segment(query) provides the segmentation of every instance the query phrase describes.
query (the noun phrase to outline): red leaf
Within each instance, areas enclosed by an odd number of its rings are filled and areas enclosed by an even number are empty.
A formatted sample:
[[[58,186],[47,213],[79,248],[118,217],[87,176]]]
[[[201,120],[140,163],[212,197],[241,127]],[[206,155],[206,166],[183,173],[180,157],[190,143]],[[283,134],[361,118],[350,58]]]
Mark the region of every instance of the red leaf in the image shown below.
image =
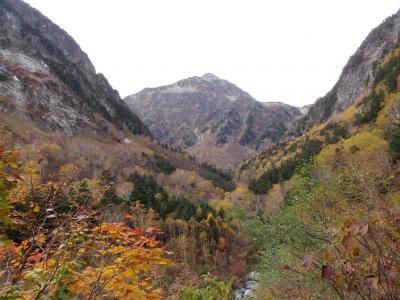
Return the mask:
[[[34,263],[40,259],[42,255],[42,253],[35,253],[31,255],[30,255],[27,260],[28,262],[33,263]]]
[[[130,220],[134,218],[129,214],[128,213],[124,214],[123,218],[124,217],[126,219],[130,219]]]
[[[138,227],[134,229],[133,232],[134,234],[138,236],[142,236],[143,234],[143,229],[139,227]]]
[[[150,234],[157,234],[161,233],[160,229],[159,229],[155,227],[149,227],[147,228],[146,228],[144,232]]]
[[[390,270],[392,271],[389,271],[389,273],[388,277],[391,283],[394,283],[399,280],[400,274],[400,273],[394,270]]]
[[[134,246],[143,246],[145,242],[141,240],[137,241],[134,243]]]
[[[333,275],[333,271],[331,267],[328,265],[323,265],[322,267],[321,274],[321,278],[326,280],[330,280],[331,279]]]

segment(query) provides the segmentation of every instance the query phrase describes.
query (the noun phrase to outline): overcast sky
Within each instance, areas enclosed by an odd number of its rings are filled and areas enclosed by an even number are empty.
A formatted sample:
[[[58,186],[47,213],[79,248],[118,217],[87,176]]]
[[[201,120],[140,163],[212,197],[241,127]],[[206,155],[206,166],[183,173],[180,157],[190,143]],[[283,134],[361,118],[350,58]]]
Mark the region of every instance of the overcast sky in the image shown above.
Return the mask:
[[[333,86],[346,62],[371,30],[400,8],[400,0],[337,0],[333,1],[311,0],[239,0],[63,0],[26,0],[31,4],[72,35],[89,56],[98,71],[104,74],[123,97],[145,88],[165,85],[190,76],[199,76],[209,72],[234,83],[261,101],[280,101],[299,106],[313,102],[328,91]]]

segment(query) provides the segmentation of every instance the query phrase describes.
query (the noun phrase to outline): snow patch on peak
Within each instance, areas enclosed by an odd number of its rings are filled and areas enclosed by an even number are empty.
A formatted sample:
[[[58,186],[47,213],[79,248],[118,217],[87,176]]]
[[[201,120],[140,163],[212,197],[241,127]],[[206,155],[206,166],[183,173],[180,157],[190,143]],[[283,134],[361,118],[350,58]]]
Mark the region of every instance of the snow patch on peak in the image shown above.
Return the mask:
[[[231,102],[236,102],[238,99],[238,97],[234,95],[226,95],[226,96],[229,100]]]
[[[167,86],[163,89],[159,91],[161,92],[164,93],[178,93],[176,94],[185,93],[192,93],[197,91],[196,87],[194,86],[184,86],[177,84],[172,84],[174,85]]]
[[[211,73],[208,73],[204,74],[201,78],[205,80],[219,80],[221,79],[217,76]]]

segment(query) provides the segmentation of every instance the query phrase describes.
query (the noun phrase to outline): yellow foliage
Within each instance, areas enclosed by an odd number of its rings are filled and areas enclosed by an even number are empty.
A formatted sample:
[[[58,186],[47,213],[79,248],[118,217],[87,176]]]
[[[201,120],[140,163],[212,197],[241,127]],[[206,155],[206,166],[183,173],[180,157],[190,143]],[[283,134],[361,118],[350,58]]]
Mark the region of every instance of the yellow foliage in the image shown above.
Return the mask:
[[[316,162],[323,165],[328,164],[334,161],[336,156],[336,149],[338,149],[338,145],[334,144],[336,145],[329,145],[324,148],[316,157]]]
[[[154,240],[144,237],[141,230],[129,228],[120,223],[104,223],[91,229],[87,224],[74,224],[67,232],[58,232],[56,246],[49,244],[44,244],[45,238],[42,234],[35,237],[35,242],[43,246],[29,253],[29,249],[33,249],[30,241],[26,240],[19,246],[11,244],[0,244],[0,265],[12,273],[20,268],[24,255],[28,254],[28,263],[18,279],[13,283],[9,282],[0,286],[0,293],[7,293],[11,298],[26,299],[36,298],[42,293],[51,297],[60,289],[65,289],[69,291],[73,299],[91,299],[106,298],[129,299],[161,299],[161,290],[156,288],[158,277],[162,275],[162,268],[171,262],[163,257],[166,252],[158,247]],[[5,264],[8,260],[13,261],[12,265]],[[41,287],[48,285],[46,289],[41,291]],[[51,278],[53,284],[47,285]],[[82,265],[81,261],[90,262]],[[6,279],[0,274],[1,280]],[[84,232],[91,232],[90,236]]]
[[[76,165],[72,164],[68,164],[61,166],[59,173],[62,176],[71,180],[79,175],[80,170],[79,169]]]
[[[380,111],[376,122],[377,126],[384,129],[390,126],[391,125],[391,121],[388,115],[388,111],[392,104],[396,102],[400,101],[400,93],[389,93],[391,94],[386,94],[382,105],[382,109]]]
[[[244,194],[249,193],[248,187],[246,185],[242,184],[238,184],[237,188],[230,194],[235,195],[240,195]]]
[[[307,135],[312,136],[322,130],[326,125],[326,123],[322,123],[324,124],[314,125],[307,133]]]
[[[394,194],[393,193],[392,198],[393,204],[398,208],[396,209],[400,209],[400,192],[398,192]]]
[[[351,160],[362,162],[373,162],[374,158],[381,153],[388,151],[388,145],[383,136],[384,134],[382,130],[376,129],[371,132],[366,132],[360,133],[355,135],[350,138],[333,145],[329,145],[323,149],[320,153],[316,158],[316,161],[321,164],[330,164],[334,163],[337,155],[337,150],[343,151],[344,158]]]
[[[31,167],[20,168],[15,159],[16,151],[4,151],[0,148],[0,214],[1,218],[0,235],[9,228],[20,230],[25,234],[30,233],[20,244],[10,241],[6,235],[1,235],[0,252],[0,295],[12,299],[30,299],[59,298],[58,293],[63,290],[70,299],[161,299],[161,291],[158,287],[159,279],[164,273],[165,266],[171,263],[165,256],[165,251],[159,247],[159,242],[154,238],[160,231],[156,227],[142,228],[132,228],[120,223],[102,223],[97,211],[93,210],[91,205],[74,209],[74,195],[69,193],[69,187],[64,178],[75,172],[77,168],[70,164],[62,167],[57,180],[44,182],[30,180],[34,174]],[[65,197],[63,201],[70,204],[64,213],[59,207],[58,197],[61,193]],[[24,203],[26,207],[23,211],[11,205],[17,202]],[[28,172],[24,176],[28,180],[21,180],[20,171]],[[36,195],[45,195],[45,201],[41,201]],[[26,196],[31,196],[27,203]],[[96,183],[92,180],[90,186]]]
[[[232,209],[234,206],[232,202],[226,199],[222,200],[215,200],[211,202],[214,207],[218,210],[222,209],[227,210]]]
[[[345,111],[340,114],[336,115],[333,119],[337,121],[345,123],[342,125],[349,124],[355,120],[356,113],[357,111],[355,105],[351,105],[353,106],[348,107]]]
[[[54,153],[61,152],[63,150],[62,147],[56,144],[44,144],[42,145],[41,145],[40,149],[43,150]]]
[[[154,151],[149,148],[145,148],[147,149],[144,149],[144,153],[148,155],[149,156],[153,156],[154,155]]]
[[[381,62],[381,66],[385,65],[386,64],[393,58],[400,55],[400,48],[397,48],[388,53],[384,58],[382,64]]]
[[[355,144],[360,150],[357,155],[361,158],[366,159],[374,155],[379,152],[388,150],[388,145],[384,138],[384,131],[377,129],[375,130],[358,134],[348,139],[343,142],[344,149],[350,153],[350,148]]]

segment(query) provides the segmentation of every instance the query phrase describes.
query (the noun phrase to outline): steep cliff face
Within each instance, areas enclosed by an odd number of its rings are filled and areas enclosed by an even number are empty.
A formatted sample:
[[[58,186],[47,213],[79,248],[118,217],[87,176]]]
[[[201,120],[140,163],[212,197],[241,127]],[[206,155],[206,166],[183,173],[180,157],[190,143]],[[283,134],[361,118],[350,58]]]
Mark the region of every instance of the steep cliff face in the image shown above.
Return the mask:
[[[0,0],[0,110],[17,115],[34,122],[44,128],[61,131],[67,134],[88,133],[100,133],[112,127],[138,134],[148,132],[146,128],[135,114],[129,110],[116,91],[109,84],[103,75],[97,74],[87,55],[82,51],[77,43],[64,31],[39,12],[20,0]]]
[[[322,122],[327,120],[333,115],[343,111],[361,97],[367,94],[370,90],[372,86],[378,65],[385,55],[395,48],[398,42],[400,29],[400,11],[388,18],[380,25],[371,32],[360,46],[356,52],[349,60],[344,68],[338,81],[332,89],[323,97],[317,100],[303,120],[307,124],[313,124]]]
[[[399,65],[400,29],[400,11],[387,19],[370,33],[343,69],[341,76],[333,88],[323,97],[319,99],[312,105],[301,108],[306,115],[292,124],[288,130],[279,140],[274,147],[260,152],[241,164],[239,171],[242,180],[252,181],[254,191],[260,190],[260,186],[265,186],[283,178],[289,179],[295,172],[297,167],[330,145],[349,138],[354,134],[366,129],[365,124],[373,124],[381,113],[381,119],[392,118],[384,107],[389,105],[392,97],[394,102],[399,100],[397,96],[392,94],[398,92],[400,85]],[[271,167],[271,161],[281,166],[279,172]],[[387,131],[380,120],[382,128]],[[397,105],[393,110],[397,113]],[[386,124],[391,123],[386,119]]]
[[[262,103],[257,101],[248,94],[233,84],[212,74],[206,74],[201,77],[193,77],[179,81],[173,84],[156,88],[148,88],[125,99],[130,108],[140,116],[153,134],[163,142],[180,146],[201,159],[222,166],[229,167],[252,154],[258,149],[269,145],[277,141],[291,123],[302,115],[300,109],[279,103]]]

